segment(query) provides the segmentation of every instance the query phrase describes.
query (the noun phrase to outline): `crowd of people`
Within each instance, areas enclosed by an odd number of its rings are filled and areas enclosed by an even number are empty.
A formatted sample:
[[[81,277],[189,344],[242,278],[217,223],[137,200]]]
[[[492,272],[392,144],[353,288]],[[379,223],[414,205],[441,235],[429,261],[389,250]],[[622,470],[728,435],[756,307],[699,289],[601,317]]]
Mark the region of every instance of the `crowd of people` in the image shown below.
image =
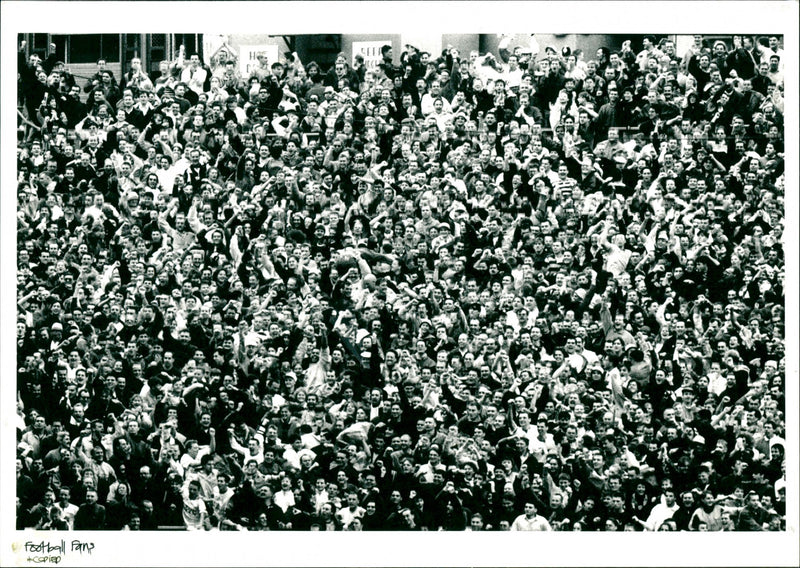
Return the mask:
[[[673,37],[637,37],[591,53],[503,36],[495,53],[382,48],[380,64],[339,55],[330,70],[290,52],[242,77],[236,60],[206,62],[184,50],[149,74],[137,58],[119,79],[104,60],[93,77],[75,77],[52,49],[44,60],[20,44],[17,242],[17,527],[55,530],[286,530],[785,531],[784,158],[782,37],[695,38],[680,52]]]

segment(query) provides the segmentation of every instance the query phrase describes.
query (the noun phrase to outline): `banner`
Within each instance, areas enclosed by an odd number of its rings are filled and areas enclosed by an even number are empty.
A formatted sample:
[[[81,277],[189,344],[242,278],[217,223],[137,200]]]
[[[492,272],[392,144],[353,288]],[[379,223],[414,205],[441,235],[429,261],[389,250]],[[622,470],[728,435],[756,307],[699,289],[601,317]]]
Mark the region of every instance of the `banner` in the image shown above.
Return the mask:
[[[266,55],[268,66],[279,60],[279,51],[277,45],[242,45],[239,49],[239,64],[240,72],[243,77],[249,77],[253,70],[259,66],[258,55],[262,54]]]
[[[355,56],[360,54],[364,59],[365,69],[371,69],[377,66],[382,61],[381,48],[385,45],[392,45],[391,40],[387,39],[388,40],[352,42],[352,64],[355,65]]]

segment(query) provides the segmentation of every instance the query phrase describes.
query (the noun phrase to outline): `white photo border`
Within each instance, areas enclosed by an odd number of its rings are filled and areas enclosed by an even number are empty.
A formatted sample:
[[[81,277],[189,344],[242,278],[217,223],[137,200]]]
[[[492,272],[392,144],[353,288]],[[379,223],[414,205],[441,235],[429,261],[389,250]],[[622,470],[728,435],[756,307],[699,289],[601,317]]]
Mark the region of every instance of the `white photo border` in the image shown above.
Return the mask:
[[[17,33],[31,32],[72,33],[160,32],[309,34],[314,33],[399,33],[408,29],[417,34],[521,32],[576,33],[783,34],[786,59],[786,122],[787,224],[785,234],[786,269],[787,377],[787,531],[783,533],[671,533],[597,534],[551,533],[537,537],[517,534],[425,533],[267,533],[181,533],[177,543],[174,533],[45,533],[14,531],[14,460],[15,366],[16,275],[13,269],[0,270],[0,353],[3,379],[0,383],[0,504],[0,566],[27,566],[24,542],[65,541],[68,551],[59,564],[65,566],[263,566],[385,566],[389,565],[554,566],[606,565],[785,566],[800,566],[798,507],[798,392],[800,335],[798,331],[798,220],[798,3],[761,1],[701,2],[105,2],[2,2],[2,152],[0,214],[2,265],[16,266],[15,118]],[[92,554],[69,553],[75,537],[95,545]]]

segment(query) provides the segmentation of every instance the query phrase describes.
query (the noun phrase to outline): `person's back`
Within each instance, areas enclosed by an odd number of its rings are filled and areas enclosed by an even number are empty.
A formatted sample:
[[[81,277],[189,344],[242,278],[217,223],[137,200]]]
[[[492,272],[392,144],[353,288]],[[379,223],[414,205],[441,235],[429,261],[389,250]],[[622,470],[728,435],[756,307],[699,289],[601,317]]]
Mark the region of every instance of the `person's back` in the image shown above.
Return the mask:
[[[106,506],[107,528],[111,530],[122,530],[123,528],[129,521],[132,509],[130,503],[126,500],[111,499]]]

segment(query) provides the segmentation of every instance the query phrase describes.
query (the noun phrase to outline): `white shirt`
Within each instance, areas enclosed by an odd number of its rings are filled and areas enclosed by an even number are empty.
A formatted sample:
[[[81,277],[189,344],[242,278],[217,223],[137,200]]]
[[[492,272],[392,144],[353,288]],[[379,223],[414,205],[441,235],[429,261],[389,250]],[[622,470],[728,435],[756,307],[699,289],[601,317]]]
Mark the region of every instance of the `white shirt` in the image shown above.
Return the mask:
[[[70,530],[73,530],[74,524],[74,518],[79,509],[80,508],[76,505],[68,502],[66,506],[61,506],[58,502],[54,506],[61,510],[63,519],[66,521]]]
[[[205,69],[199,66],[195,69],[190,65],[183,69],[181,76],[181,81],[185,83],[195,92],[199,95],[203,93],[203,85],[207,77],[208,73]]]
[[[199,467],[201,464],[201,458],[206,454],[210,453],[210,449],[207,445],[206,447],[201,447],[197,454],[194,458],[188,453],[184,453],[181,457],[179,462],[184,470],[188,470],[191,465],[195,465]]]
[[[295,502],[294,493],[290,490],[281,490],[274,495],[274,501],[275,505],[279,507],[285,513],[289,507],[295,507]]]
[[[319,492],[315,491],[311,498],[316,513],[320,515],[322,508],[324,504],[329,502],[328,492],[325,489]]]
[[[535,515],[532,519],[528,519],[524,514],[516,518],[510,528],[511,531],[553,531],[548,521],[543,516]]]
[[[509,68],[504,72],[502,77],[506,82],[507,86],[510,88],[519,87],[521,83],[523,72],[521,68],[518,68],[513,70]]]
[[[534,457],[542,464],[545,460],[550,450],[557,451],[557,447],[552,434],[547,433],[543,442],[537,437],[529,441],[529,450]]]
[[[350,507],[344,507],[335,513],[340,519],[344,527],[347,529],[355,517],[363,518],[365,513],[365,509],[359,506],[356,506],[355,510],[351,510]]]
[[[606,270],[611,273],[616,278],[623,272],[624,272],[632,253],[629,251],[612,244],[606,262]]]
[[[220,493],[218,487],[214,487],[214,493],[213,502],[215,509],[220,521],[226,517],[224,513],[226,510],[229,502],[235,492],[230,486],[225,493]]]
[[[532,446],[534,441],[538,439],[538,428],[531,423],[525,431],[522,426],[518,426],[514,434],[516,436],[522,437],[528,440],[529,451]]]
[[[710,393],[712,393],[718,396],[727,389],[727,379],[719,373],[709,373],[707,376],[709,380],[708,391]]]
[[[437,99],[431,93],[425,93],[421,100],[421,109],[422,115],[426,117],[434,112],[434,101]],[[452,110],[451,104],[440,93],[439,98],[441,98],[443,104],[442,108],[444,114],[450,114]]]
[[[204,501],[200,498],[195,499],[193,500],[188,497],[188,494],[184,494],[183,507],[183,519],[187,530],[203,530],[203,521],[206,515],[207,510]]]
[[[646,522],[647,530],[656,531],[665,521],[672,518],[672,517],[679,507],[676,502],[673,506],[668,506],[664,503],[658,503],[652,510]]]
[[[295,451],[291,445],[287,445],[284,452],[282,456],[285,461],[292,467],[298,470],[301,468],[300,459],[299,453]]]

